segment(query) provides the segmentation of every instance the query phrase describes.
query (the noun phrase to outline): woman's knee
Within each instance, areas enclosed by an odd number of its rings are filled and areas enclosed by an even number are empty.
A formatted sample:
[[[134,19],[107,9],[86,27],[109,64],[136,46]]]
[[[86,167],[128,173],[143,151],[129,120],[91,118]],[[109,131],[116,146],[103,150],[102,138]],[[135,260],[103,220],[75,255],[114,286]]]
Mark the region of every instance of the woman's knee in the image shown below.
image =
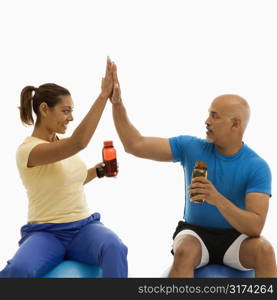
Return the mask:
[[[28,263],[20,262],[22,263],[15,263],[12,261],[8,261],[8,262],[5,268],[1,271],[0,276],[0,277],[13,278],[32,278],[37,277],[37,274],[34,269],[31,269]]]
[[[104,250],[107,251],[109,251],[113,253],[119,253],[125,255],[123,256],[127,256],[128,250],[127,246],[116,236],[110,236],[109,238],[105,240],[104,246]]]

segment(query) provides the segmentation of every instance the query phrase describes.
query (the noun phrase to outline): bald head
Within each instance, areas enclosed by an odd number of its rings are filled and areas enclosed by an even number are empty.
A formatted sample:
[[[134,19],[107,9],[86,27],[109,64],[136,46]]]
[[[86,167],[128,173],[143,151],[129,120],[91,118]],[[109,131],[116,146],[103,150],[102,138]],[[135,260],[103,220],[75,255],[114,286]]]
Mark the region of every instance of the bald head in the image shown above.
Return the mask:
[[[250,108],[246,100],[240,96],[238,95],[230,94],[226,94],[218,97],[213,100],[212,105],[217,106],[221,111],[224,115],[232,119],[235,119],[240,120],[241,124],[242,133],[244,132],[247,126],[248,122],[250,118]]]

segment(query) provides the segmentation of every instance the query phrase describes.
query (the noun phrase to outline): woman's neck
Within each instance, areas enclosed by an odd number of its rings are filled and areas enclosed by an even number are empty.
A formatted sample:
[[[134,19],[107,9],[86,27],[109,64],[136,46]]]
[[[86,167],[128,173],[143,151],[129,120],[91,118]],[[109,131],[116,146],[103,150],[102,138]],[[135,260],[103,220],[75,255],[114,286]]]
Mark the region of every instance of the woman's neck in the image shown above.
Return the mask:
[[[32,133],[32,136],[35,137],[45,140],[49,142],[52,142],[57,140],[58,139],[55,132],[50,132],[47,128],[40,126],[35,126],[35,127]]]

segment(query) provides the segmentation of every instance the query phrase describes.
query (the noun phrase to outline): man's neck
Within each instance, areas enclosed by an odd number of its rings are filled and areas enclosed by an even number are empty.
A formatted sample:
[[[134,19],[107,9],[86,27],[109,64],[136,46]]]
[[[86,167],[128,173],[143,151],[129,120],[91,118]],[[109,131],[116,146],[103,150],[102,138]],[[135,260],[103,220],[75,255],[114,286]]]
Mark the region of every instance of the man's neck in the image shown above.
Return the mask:
[[[243,145],[243,144],[242,140],[241,142],[236,144],[237,145],[233,145],[223,146],[215,145],[217,151],[221,154],[227,156],[232,156],[239,152],[241,149]]]

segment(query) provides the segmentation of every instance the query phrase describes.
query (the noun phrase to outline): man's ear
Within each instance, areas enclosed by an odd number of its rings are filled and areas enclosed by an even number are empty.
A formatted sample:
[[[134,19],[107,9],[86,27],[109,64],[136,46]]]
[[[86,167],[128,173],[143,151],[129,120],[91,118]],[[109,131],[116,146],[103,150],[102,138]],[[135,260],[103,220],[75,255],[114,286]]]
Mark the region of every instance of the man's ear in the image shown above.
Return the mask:
[[[232,118],[232,128],[237,129],[241,128],[241,120],[240,119],[235,117],[236,118]]]
[[[39,109],[41,116],[44,116],[44,118],[47,114],[49,110],[49,108],[46,102],[42,102],[39,107]]]

